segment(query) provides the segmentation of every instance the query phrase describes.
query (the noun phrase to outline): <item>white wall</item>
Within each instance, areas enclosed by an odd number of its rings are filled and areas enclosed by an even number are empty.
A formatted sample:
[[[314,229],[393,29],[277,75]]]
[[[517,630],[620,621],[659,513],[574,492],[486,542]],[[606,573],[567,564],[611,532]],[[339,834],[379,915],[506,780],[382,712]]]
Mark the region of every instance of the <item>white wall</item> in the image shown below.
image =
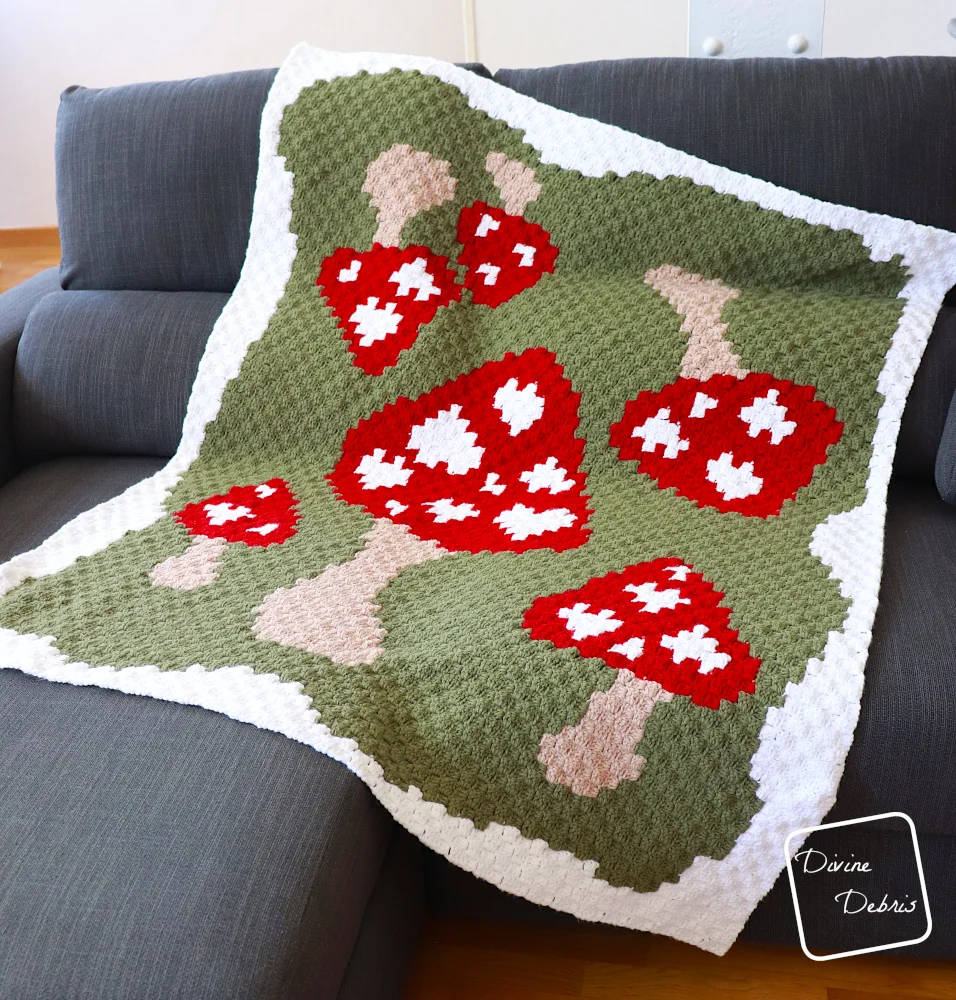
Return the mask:
[[[476,39],[479,59],[491,69],[554,65],[587,60],[659,56],[683,56],[687,54],[688,0],[475,0]]]
[[[949,0],[825,0],[823,55],[827,57],[860,57],[906,55],[937,55],[956,56],[956,39],[948,34],[947,25],[950,19],[956,17],[956,4]]]
[[[0,0],[0,228],[55,225],[53,141],[59,93],[73,83],[96,87],[149,80],[182,78],[232,70],[277,66],[294,44],[303,40],[332,49],[361,49],[408,52],[455,60],[465,58],[460,0],[64,0]]]
[[[55,225],[53,143],[58,94],[68,85],[104,86],[147,80],[179,78],[232,70],[278,65],[295,42],[305,40],[328,48],[413,52],[453,60],[465,59],[463,0],[0,0],[0,228]],[[590,59],[644,56],[678,56],[687,54],[688,0],[474,0],[477,56],[491,68],[548,65]],[[956,40],[947,33],[947,22],[956,15],[955,0],[826,0],[823,35],[824,56],[863,56],[905,54],[956,54]],[[764,0],[721,0],[722,5],[737,5],[740,22],[758,18]]]

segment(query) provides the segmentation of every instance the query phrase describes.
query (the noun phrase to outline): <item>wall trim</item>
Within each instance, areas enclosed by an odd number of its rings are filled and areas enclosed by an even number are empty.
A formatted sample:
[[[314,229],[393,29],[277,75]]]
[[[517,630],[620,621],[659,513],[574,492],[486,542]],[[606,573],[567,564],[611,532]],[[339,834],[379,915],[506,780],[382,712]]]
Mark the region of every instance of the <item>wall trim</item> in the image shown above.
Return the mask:
[[[465,51],[465,57],[468,62],[479,62],[477,40],[475,0],[462,0],[462,9]]]

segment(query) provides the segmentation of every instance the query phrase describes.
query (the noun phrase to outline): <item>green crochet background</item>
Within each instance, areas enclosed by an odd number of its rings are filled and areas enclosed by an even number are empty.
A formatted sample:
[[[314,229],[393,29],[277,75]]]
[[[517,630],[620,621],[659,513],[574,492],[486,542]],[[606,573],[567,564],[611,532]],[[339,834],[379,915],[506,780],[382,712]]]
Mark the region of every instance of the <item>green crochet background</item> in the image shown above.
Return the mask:
[[[279,148],[295,178],[292,225],[299,245],[289,283],[263,338],[252,345],[196,460],[168,500],[169,512],[235,485],[284,477],[301,499],[299,533],[268,549],[229,545],[218,582],[189,593],[150,586],[146,575],[156,563],[187,548],[187,534],[168,517],[51,577],[27,582],[0,601],[0,625],[48,636],[74,661],[122,666],[155,664],[164,669],[241,664],[301,683],[333,733],[354,738],[402,788],[410,784],[480,826],[494,820],[599,864],[598,877],[647,892],[676,879],[697,855],[724,857],[760,806],[748,771],[765,713],[842,623],[847,603],[807,547],[814,525],[861,502],[879,404],[876,382],[903,303],[897,296],[907,277],[899,261],[873,263],[856,235],[794,220],[677,177],[659,181],[648,175],[589,177],[540,163],[521,133],[473,108],[459,91],[431,76],[396,71],[319,83],[304,91],[285,112]],[[540,345],[554,351],[578,393],[593,517],[589,544],[571,551],[458,555],[404,570],[383,594],[384,653],[369,667],[349,667],[253,637],[253,610],[267,593],[353,556],[372,518],[334,498],[326,482],[348,428],[398,395],[416,396],[503,353]],[[581,586],[591,577],[664,555],[685,559],[726,594],[734,626],[762,663],[755,694],[712,711],[679,697],[655,710],[640,749],[649,760],[642,778],[587,799],[546,781],[536,757],[541,735],[579,721],[593,691],[610,687],[615,673],[598,661],[530,639],[521,627],[522,614],[536,596]],[[845,424],[843,437],[797,499],[767,521],[704,509],[659,488],[608,447],[608,430],[629,398],[677,378],[686,340],[679,315],[641,279],[647,269],[665,263],[720,279],[744,292],[723,311],[744,366],[815,386]],[[370,247],[376,215],[361,190],[366,165],[396,141],[450,161],[458,182],[455,200],[407,224],[402,245],[419,242],[455,259],[455,225],[461,207],[477,199],[499,203],[484,157],[494,149],[536,168],[543,191],[526,216],[545,227],[560,250],[556,272],[496,310],[463,301],[441,311],[394,367],[373,378],[356,367],[314,283],[321,260],[339,246]]]

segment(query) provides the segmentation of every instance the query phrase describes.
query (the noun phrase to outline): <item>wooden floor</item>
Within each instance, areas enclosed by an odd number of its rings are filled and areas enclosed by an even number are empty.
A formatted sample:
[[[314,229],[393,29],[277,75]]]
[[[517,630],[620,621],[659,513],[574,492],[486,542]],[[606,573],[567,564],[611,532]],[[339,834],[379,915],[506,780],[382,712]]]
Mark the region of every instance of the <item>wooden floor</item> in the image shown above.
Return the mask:
[[[26,280],[38,271],[57,265],[60,259],[60,249],[55,230],[49,229],[40,230],[0,230],[0,294]]]
[[[824,1000],[956,1000],[956,962],[936,962],[871,955],[820,963],[807,959],[799,949],[739,944],[720,958],[666,938],[607,928],[565,929],[521,927],[442,920],[425,925],[416,962],[403,1000],[567,1000],[574,997],[601,1000],[787,1000],[793,998]]]
[[[722,959],[662,937],[604,928],[549,929],[435,920],[426,925],[404,1000],[633,1000],[787,1000],[791,998],[827,1000],[956,1000],[956,963],[871,956],[817,963],[806,958],[799,949],[737,945]],[[47,233],[16,235],[0,230],[0,292],[59,262],[59,247]]]

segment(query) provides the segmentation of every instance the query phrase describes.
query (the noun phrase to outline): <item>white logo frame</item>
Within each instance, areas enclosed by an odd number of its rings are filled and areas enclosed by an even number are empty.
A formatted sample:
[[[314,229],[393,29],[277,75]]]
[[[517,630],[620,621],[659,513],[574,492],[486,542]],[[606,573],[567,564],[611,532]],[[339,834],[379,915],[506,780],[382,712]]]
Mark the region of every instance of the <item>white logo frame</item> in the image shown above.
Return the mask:
[[[906,946],[918,944],[926,940],[931,934],[933,925],[915,825],[907,814],[900,812],[890,812],[795,830],[789,834],[784,845],[784,852],[793,900],[801,948],[806,956],[813,961],[827,961]],[[908,824],[912,837],[914,852],[927,921],[926,931],[921,937],[838,953],[821,955],[812,953],[807,946],[792,864],[791,843],[796,838],[800,838],[799,848],[810,833],[860,824],[889,818],[901,818]]]

